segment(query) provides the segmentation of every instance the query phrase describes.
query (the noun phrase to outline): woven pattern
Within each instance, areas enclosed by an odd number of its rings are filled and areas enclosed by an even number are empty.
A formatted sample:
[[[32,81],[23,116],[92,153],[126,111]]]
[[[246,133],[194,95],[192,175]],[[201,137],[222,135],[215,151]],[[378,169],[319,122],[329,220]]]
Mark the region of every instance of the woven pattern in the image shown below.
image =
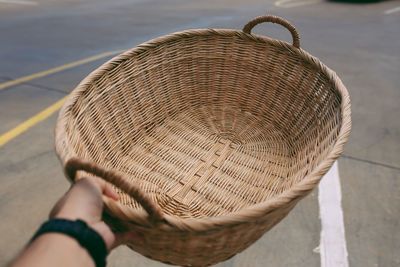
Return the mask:
[[[350,103],[346,89],[337,76],[317,59],[300,49],[297,31],[291,26],[295,47],[287,43],[251,34],[251,28],[258,23],[268,21],[287,26],[288,22],[276,17],[260,17],[245,26],[244,32],[233,30],[192,30],[161,37],[139,46],[113,59],[94,72],[75,89],[61,111],[56,131],[56,150],[63,164],[75,157],[91,161],[88,165],[72,162],[67,168],[70,178],[75,180],[75,171],[81,169],[107,179],[110,174],[120,196],[119,204],[106,199],[111,224],[116,228],[142,233],[146,242],[142,244],[129,244],[132,248],[146,256],[177,265],[205,266],[224,260],[243,250],[284,217],[302,197],[312,190],[342,151],[350,130]],[[146,196],[145,200],[138,201],[137,191]],[[114,176],[100,168],[118,171]],[[127,190],[128,184],[135,185],[135,190]],[[78,172],[77,179],[88,173]],[[150,216],[143,212],[141,206],[145,207]]]

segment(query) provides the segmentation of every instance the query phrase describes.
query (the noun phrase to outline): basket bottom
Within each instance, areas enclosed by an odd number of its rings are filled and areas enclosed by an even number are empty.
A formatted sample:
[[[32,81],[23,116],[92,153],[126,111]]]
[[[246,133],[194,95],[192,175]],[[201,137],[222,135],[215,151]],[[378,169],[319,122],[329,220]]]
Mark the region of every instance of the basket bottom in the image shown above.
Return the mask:
[[[291,161],[287,139],[274,125],[248,112],[238,109],[228,108],[202,107],[195,110],[190,110],[168,117],[158,124],[148,128],[131,148],[129,153],[125,154],[118,159],[118,166],[113,166],[126,174],[133,182],[139,184],[160,206],[165,213],[183,218],[216,216],[236,211],[263,201],[287,188],[289,168]],[[135,201],[119,190],[121,203],[133,207],[139,207]]]

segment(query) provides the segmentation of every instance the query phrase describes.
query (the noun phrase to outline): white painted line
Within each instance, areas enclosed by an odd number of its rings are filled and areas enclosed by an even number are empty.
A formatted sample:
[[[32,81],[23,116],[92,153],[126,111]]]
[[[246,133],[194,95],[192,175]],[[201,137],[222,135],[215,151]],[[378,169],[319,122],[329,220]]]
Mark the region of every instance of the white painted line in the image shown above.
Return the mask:
[[[38,3],[33,1],[23,0],[0,0],[0,5],[1,3],[8,4],[12,4],[29,5],[38,5]]]
[[[313,4],[316,4],[322,2],[322,0],[284,0],[279,0],[274,3],[276,7],[289,8],[301,6]]]
[[[319,186],[319,193],[318,197],[320,210],[321,226],[320,248],[321,266],[324,267],[348,267],[348,255],[345,236],[345,232],[342,207],[341,204],[341,197],[340,178],[339,178],[337,162],[335,162],[330,170],[322,179]]]
[[[385,11],[384,12],[385,15],[394,14],[392,13],[400,12],[400,6],[397,7],[393,8],[392,8]]]

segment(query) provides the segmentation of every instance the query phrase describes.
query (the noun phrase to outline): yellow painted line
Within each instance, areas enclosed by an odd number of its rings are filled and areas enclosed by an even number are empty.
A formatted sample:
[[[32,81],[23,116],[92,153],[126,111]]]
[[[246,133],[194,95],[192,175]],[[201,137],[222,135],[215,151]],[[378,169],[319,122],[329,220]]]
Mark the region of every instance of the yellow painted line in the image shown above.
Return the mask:
[[[0,147],[1,147],[10,141],[40,122],[46,119],[60,109],[65,101],[67,97],[67,95],[58,101],[35,115],[17,126],[1,135],[0,136]],[[0,83],[0,90],[26,82],[35,79],[47,76],[58,72],[76,67],[102,58],[117,54],[123,52],[123,50],[118,51],[112,51],[103,53],[86,58],[47,70],[26,76],[13,80],[2,83]]]
[[[20,84],[35,79],[43,77],[59,72],[79,66],[94,61],[98,60],[102,58],[117,54],[123,52],[123,50],[119,51],[111,51],[103,53],[86,58],[53,68],[43,71],[29,75],[18,78],[17,79],[1,83],[0,84],[0,91],[6,88]]]
[[[0,147],[1,147],[7,143],[21,134],[25,132],[32,127],[42,121],[46,119],[61,108],[67,97],[68,96],[66,96],[61,99],[55,103],[43,110],[27,120],[5,133],[0,136]]]

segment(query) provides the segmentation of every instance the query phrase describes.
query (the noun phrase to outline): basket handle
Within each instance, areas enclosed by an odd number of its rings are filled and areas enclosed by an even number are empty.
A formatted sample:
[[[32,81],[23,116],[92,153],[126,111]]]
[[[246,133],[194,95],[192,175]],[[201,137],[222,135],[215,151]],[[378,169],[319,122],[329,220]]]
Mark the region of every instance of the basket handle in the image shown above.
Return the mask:
[[[300,38],[298,33],[294,26],[288,21],[280,17],[269,15],[264,15],[266,16],[261,16],[257,17],[250,21],[244,26],[242,31],[248,34],[251,34],[251,30],[257,25],[264,22],[269,22],[282,25],[284,27],[289,30],[292,36],[293,40],[293,46],[297,48],[300,48]]]
[[[111,170],[106,170],[101,167],[95,163],[76,158],[72,158],[67,161],[64,168],[66,173],[71,180],[75,182],[75,178],[77,171],[81,170],[95,175],[112,184],[123,190],[126,193],[137,201],[144,209],[148,213],[150,220],[150,222],[155,223],[163,221],[164,217],[162,212],[158,205],[153,202],[140,188],[135,185],[128,183],[126,179],[122,176],[116,172]]]

